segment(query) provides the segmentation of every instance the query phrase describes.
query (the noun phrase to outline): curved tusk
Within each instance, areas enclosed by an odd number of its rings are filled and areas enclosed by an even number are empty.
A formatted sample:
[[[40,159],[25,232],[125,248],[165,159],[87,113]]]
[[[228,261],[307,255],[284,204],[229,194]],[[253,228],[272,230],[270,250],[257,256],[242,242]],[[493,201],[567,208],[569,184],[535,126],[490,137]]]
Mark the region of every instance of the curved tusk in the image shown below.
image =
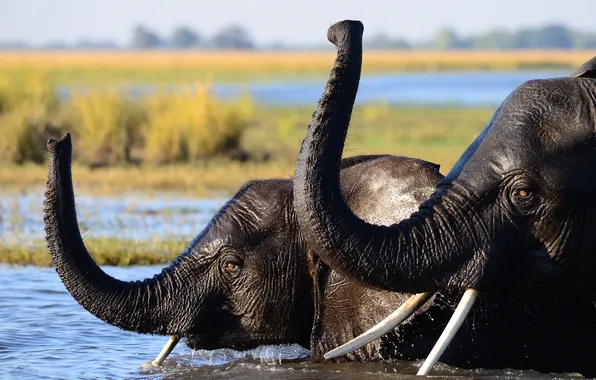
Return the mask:
[[[180,339],[177,335],[172,335],[169,340],[158,355],[151,363],[154,366],[160,366],[165,360],[175,347],[179,341]]]
[[[410,298],[395,311],[379,323],[359,336],[340,346],[326,353],[323,358],[327,359],[334,358],[348,353],[359,348],[372,341],[386,334],[409,317],[434,295],[434,292],[417,293]]]
[[[468,288],[465,292],[457,307],[448,323],[426,360],[420,368],[417,375],[422,376],[428,375],[434,364],[438,361],[445,350],[452,340],[464,321],[475,302],[478,295],[478,291],[474,289]]]

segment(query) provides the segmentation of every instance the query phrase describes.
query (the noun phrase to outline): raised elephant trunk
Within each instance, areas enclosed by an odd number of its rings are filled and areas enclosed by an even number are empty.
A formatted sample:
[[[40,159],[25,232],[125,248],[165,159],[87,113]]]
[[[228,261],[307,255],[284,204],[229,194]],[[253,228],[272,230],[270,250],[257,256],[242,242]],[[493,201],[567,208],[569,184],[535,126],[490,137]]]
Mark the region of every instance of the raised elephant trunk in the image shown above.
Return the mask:
[[[341,157],[360,78],[362,59],[362,45],[363,25],[358,21],[342,21],[329,28],[328,39],[338,47],[336,61],[301,148],[294,179],[294,205],[300,227],[310,248],[318,254],[324,262],[341,274],[369,285],[400,292],[424,292],[446,287],[477,287],[481,278],[468,278],[464,273],[475,273],[474,266],[485,265],[483,252],[488,251],[486,236],[478,236],[472,227],[475,221],[472,213],[466,214],[465,200],[472,195],[452,183],[446,183],[408,219],[388,227],[370,224],[359,218],[351,211],[342,196],[339,178]],[[453,317],[419,374],[427,374],[452,339],[476,299],[477,291],[469,288]],[[390,329],[403,318],[391,317],[337,351],[344,353],[377,336],[377,330]],[[409,302],[422,304],[431,294],[427,293],[412,297]]]
[[[308,243],[328,265],[342,274],[370,285],[393,291],[422,292],[448,286],[453,279],[453,274],[472,258],[473,250],[464,249],[472,238],[472,234],[461,233],[466,227],[461,215],[454,215],[446,211],[449,202],[446,196],[437,196],[422,205],[419,211],[409,219],[389,227],[370,224],[357,217],[350,209],[343,199],[339,184],[340,161],[352,110],[358,88],[362,61],[362,43],[363,25],[358,21],[342,21],[329,28],[328,39],[338,47],[336,60],[301,149],[296,168],[294,184],[294,201],[299,223]],[[460,231],[457,235],[450,231]]]
[[[175,319],[175,301],[181,302],[181,286],[176,279],[176,267],[167,268],[153,278],[142,281],[124,282],[107,275],[94,261],[89,254],[84,244],[78,227],[71,173],[71,159],[72,147],[70,135],[66,134],[62,139],[48,141],[49,161],[49,175],[45,197],[44,217],[47,244],[57,271],[69,292],[89,312],[108,323],[126,330],[144,333],[167,334],[177,334],[182,327],[179,320]]]

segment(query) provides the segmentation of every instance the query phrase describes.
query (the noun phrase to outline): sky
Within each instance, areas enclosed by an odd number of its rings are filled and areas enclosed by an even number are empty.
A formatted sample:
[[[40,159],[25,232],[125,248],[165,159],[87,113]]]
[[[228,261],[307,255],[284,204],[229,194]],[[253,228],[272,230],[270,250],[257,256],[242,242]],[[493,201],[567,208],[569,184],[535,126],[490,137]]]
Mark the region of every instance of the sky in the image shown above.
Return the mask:
[[[561,23],[579,30],[596,32],[596,0],[422,0],[294,0],[105,0],[95,1],[77,0],[0,0],[0,41],[17,40],[35,44],[53,41],[74,42],[82,38],[97,40],[112,40],[121,44],[128,43],[134,24],[143,24],[167,37],[176,26],[187,25],[208,37],[226,25],[239,24],[247,28],[258,45],[279,42],[297,45],[326,44],[326,30],[332,23],[343,19],[359,19],[365,24],[365,37],[384,32],[393,37],[401,37],[417,42],[431,38],[434,32],[441,27],[452,27],[463,36],[486,31],[495,27],[514,29],[521,27],[541,25],[545,23]]]

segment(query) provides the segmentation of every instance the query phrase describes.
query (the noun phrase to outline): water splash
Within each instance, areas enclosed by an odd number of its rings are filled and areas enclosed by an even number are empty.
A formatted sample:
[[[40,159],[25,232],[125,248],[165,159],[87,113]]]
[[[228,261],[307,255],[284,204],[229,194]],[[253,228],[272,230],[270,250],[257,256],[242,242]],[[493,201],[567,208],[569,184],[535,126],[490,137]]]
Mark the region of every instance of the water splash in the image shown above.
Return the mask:
[[[204,365],[215,366],[228,364],[245,359],[253,359],[263,364],[272,365],[280,364],[285,360],[293,360],[306,358],[310,355],[310,351],[296,344],[289,345],[272,345],[262,346],[246,351],[238,351],[231,349],[205,350],[193,350],[187,361],[183,355],[179,356],[175,361],[183,361],[190,365]]]

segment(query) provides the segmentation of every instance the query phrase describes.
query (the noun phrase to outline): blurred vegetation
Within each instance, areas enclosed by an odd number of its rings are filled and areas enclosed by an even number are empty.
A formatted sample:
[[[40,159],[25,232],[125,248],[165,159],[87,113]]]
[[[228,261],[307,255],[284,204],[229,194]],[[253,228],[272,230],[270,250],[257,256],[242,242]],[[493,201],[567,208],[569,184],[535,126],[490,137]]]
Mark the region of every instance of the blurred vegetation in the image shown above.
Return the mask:
[[[0,81],[0,125],[3,137],[0,141],[0,161],[16,163],[24,163],[29,161],[39,163],[44,162],[44,152],[40,148],[48,136],[56,131],[52,126],[51,117],[59,107],[58,97],[50,81],[44,76],[38,73],[34,73],[29,76],[3,77]]]
[[[112,165],[131,161],[131,151],[135,143],[141,141],[141,125],[144,121],[147,110],[143,109],[141,105],[130,102],[120,93],[111,90],[107,92],[98,92],[86,94],[76,93],[72,96],[71,103],[65,106],[65,111],[71,117],[67,118],[67,127],[75,133],[80,147],[78,157],[79,161],[98,166],[105,165]]]
[[[237,103],[225,103],[210,95],[206,85],[196,85],[195,87],[182,92],[170,93],[161,92],[148,98],[146,102],[147,118],[143,133],[146,141],[146,159],[157,164],[194,161],[198,159],[208,158],[218,155],[234,154],[240,150],[240,140],[244,131],[253,115],[253,107],[249,97],[245,96]]]
[[[104,238],[98,239],[91,238],[85,239],[85,243],[97,265],[108,265],[119,266],[164,264],[169,263],[183,251],[189,242],[170,240],[131,241],[133,240]],[[48,252],[45,241],[39,240],[25,244],[21,242],[15,243],[0,242],[0,263],[16,265],[52,266],[51,256]]]
[[[596,34],[592,32],[585,32],[573,30],[563,25],[557,24],[549,24],[534,28],[522,28],[514,31],[505,29],[493,29],[481,34],[464,37],[459,35],[451,28],[444,28],[437,31],[432,41],[425,43],[420,47],[431,47],[437,49],[592,49],[596,48]]]
[[[138,83],[186,83],[201,78],[247,80],[306,74],[327,75],[335,56],[333,52],[231,52],[202,52],[36,53],[0,53],[0,190],[26,190],[43,187],[47,179],[45,142],[51,137],[59,137],[67,131],[73,134],[73,178],[77,192],[108,194],[170,191],[198,196],[229,196],[249,180],[261,178],[290,178],[294,172],[296,158],[314,107],[267,107],[256,104],[247,96],[227,103],[211,95],[208,81],[196,83],[182,91],[171,92],[164,88],[144,99],[132,99],[123,95],[123,85]],[[494,111],[491,107],[474,108],[442,107],[393,107],[386,104],[355,106],[344,156],[384,153],[417,157],[438,163],[445,174],[481,130]],[[569,67],[570,71],[591,57],[590,52],[564,52],[527,51],[508,54],[488,52],[416,52],[405,54],[393,52],[365,53],[364,72],[427,71],[462,69],[511,70],[529,67]],[[99,265],[135,265],[168,263],[187,246],[184,241],[159,239],[143,242],[114,238],[87,238],[86,243]],[[11,240],[9,232],[0,243],[0,263],[51,266],[51,259],[43,240]],[[60,102],[57,90],[63,84],[77,84],[86,89],[73,92],[70,101]],[[17,230],[25,227],[25,221],[0,215]],[[192,37],[179,32],[181,41]]]
[[[299,148],[312,114],[312,107],[265,107],[254,104],[247,95],[232,102],[224,102],[211,95],[207,84],[197,84],[181,92],[162,91],[141,100],[133,101],[124,97],[115,89],[103,92],[76,93],[69,102],[59,103],[49,82],[44,77],[30,76],[32,83],[22,83],[17,92],[10,92],[10,84],[4,84],[0,89],[2,96],[0,128],[4,137],[0,141],[0,188],[20,189],[44,185],[47,177],[45,162],[45,141],[50,137],[59,137],[68,130],[73,134],[73,174],[76,187],[98,193],[174,191],[203,196],[230,194],[251,178],[292,177]],[[493,108],[421,107],[391,107],[386,104],[356,106],[344,155],[388,153],[422,158],[441,164],[446,171],[476,136],[493,112]]]
[[[400,36],[392,36],[383,32],[364,37],[365,50],[378,49],[392,50],[397,49],[592,49],[596,48],[596,33],[575,29],[559,23],[547,23],[542,25],[515,29],[501,28],[492,28],[480,33],[463,36],[459,36],[452,27],[445,27],[437,30],[432,38],[421,41],[410,41]],[[179,25],[167,36],[161,34],[150,26],[145,24],[138,24],[133,27],[129,42],[124,45],[108,39],[91,40],[81,39],[74,42],[54,41],[33,45],[17,40],[0,40],[0,49],[22,50],[31,48],[45,50],[115,50],[131,48],[138,50],[163,49],[244,49],[295,50],[296,46],[278,41],[264,45],[256,45],[249,30],[238,24],[227,25],[210,35],[206,35],[189,25]],[[332,49],[329,43],[322,41],[308,47],[314,50]]]
[[[411,42],[399,37],[394,37],[381,33],[365,39],[363,43],[365,49],[426,49],[449,50],[510,50],[533,49],[555,49],[559,50],[580,49],[596,49],[596,33],[574,30],[559,24],[547,24],[542,26],[531,28],[522,28],[515,30],[500,28],[495,28],[479,34],[465,36],[458,34],[453,27],[442,28],[437,30],[432,38],[426,41],[418,42]]]
[[[260,81],[308,75],[327,76],[335,58],[335,51],[189,51],[185,50],[173,51],[148,50],[144,51],[92,51],[88,52],[68,51],[55,52],[47,51],[12,51],[0,52],[0,78],[31,77],[32,70],[42,72],[56,85],[99,86],[138,84],[171,84],[186,83],[210,78],[216,81]],[[370,74],[405,72],[432,72],[450,70],[516,70],[532,68],[563,68],[571,72],[595,55],[596,51],[554,50],[466,51],[427,51],[423,50],[409,51],[375,51],[365,50],[363,60],[363,72]]]
[[[45,76],[33,75],[0,82],[0,127],[3,133],[0,143],[0,162],[7,164],[43,163],[45,158],[45,142],[50,135],[56,137],[69,130],[77,141],[75,161],[94,167],[101,167],[144,162],[162,163],[181,162],[193,162],[200,159],[238,155],[242,136],[251,121],[253,105],[246,97],[234,102],[221,102],[210,94],[207,85],[197,85],[187,91],[174,93],[162,92],[145,100],[131,101],[115,89],[74,93],[69,102],[59,103],[55,89]]]

